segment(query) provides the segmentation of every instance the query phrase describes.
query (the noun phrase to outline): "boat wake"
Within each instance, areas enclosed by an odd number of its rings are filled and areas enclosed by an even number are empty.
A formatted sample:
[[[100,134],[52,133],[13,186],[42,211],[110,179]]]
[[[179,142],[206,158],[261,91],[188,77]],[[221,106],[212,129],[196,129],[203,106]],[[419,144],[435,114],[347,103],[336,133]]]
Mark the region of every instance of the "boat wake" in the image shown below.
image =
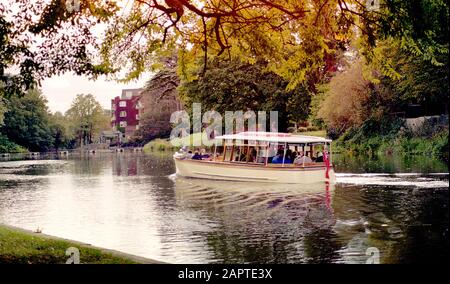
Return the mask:
[[[427,174],[419,173],[396,173],[392,174],[386,173],[364,173],[360,174],[352,173],[336,173],[336,181],[338,184],[359,185],[389,186],[406,187],[429,188],[449,188],[449,173],[431,173]]]

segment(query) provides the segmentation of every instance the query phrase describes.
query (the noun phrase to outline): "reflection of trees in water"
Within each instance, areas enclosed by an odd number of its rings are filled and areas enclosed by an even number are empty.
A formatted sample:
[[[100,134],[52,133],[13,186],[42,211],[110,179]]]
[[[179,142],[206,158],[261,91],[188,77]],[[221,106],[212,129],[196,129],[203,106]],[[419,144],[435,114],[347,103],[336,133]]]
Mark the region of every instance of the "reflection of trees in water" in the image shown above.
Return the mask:
[[[382,186],[361,187],[354,186],[350,187],[337,188],[333,204],[336,217],[340,222],[348,225],[337,227],[337,233],[348,245],[354,241],[354,236],[359,234],[360,241],[359,252],[364,254],[366,247],[374,247],[379,248],[381,263],[435,262],[446,259],[449,246],[448,235],[449,215],[447,206],[441,206],[448,203],[448,190],[418,189],[408,189]]]
[[[172,159],[165,156],[158,156],[146,155],[142,153],[99,153],[94,155],[82,155],[75,158],[74,156],[72,173],[79,175],[90,175],[94,176],[104,174],[104,171],[108,171],[112,168],[113,175],[120,176],[133,176],[137,175],[160,176],[166,176],[175,172],[175,170]]]
[[[379,233],[380,238],[386,238],[394,240],[392,247],[393,252],[389,260],[390,262],[411,263],[426,263],[447,261],[449,246],[449,236],[448,232],[449,222],[448,199],[448,189],[436,190],[425,189],[421,190],[411,190],[406,193],[400,193],[393,191],[391,196],[385,199],[392,209],[385,212],[386,216],[390,219],[394,220],[396,227],[391,226],[387,231],[383,230]]]
[[[113,175],[118,176],[133,176],[138,174],[138,163],[139,158],[138,157],[134,157],[130,158],[130,155],[122,154],[123,153],[119,153],[115,155],[114,155],[112,159],[112,165]],[[142,163],[139,163],[140,167]]]
[[[297,231],[285,231],[283,235],[275,232],[268,232],[264,235],[258,235],[253,229],[249,232],[235,232],[230,234],[230,230],[223,227],[207,234],[207,243],[210,251],[214,253],[214,258],[226,263],[329,263],[338,258],[339,254],[336,252],[341,246],[331,228],[314,228],[310,230],[306,229],[303,233]]]
[[[211,181],[207,182],[190,179],[177,179],[175,183],[177,202],[179,206],[207,214],[216,222],[214,229],[204,233],[209,251],[218,262],[261,263],[271,263],[326,262],[334,257],[334,248],[339,247],[333,239],[332,228],[334,224],[334,219],[329,202],[332,198],[325,192],[325,185],[321,185],[313,190],[299,190],[298,185],[292,186],[286,185],[282,186],[245,183],[221,182]],[[322,252],[316,251],[323,248]]]
[[[0,176],[0,218],[6,212],[7,216],[12,209],[15,212],[12,218],[7,219],[7,222],[12,223],[17,222],[21,217],[22,212],[16,211],[22,208],[41,208],[45,206],[46,192],[44,189],[50,187],[50,181],[45,178],[35,178],[32,176],[24,176],[24,178],[8,177]]]
[[[147,155],[139,153],[119,153],[113,156],[113,174],[119,176],[133,176],[138,175],[161,176],[166,176],[171,174],[175,172],[175,170],[172,159],[167,156],[155,155]]]
[[[101,175],[104,169],[110,167],[111,160],[109,156],[105,155],[98,154],[96,155],[83,155],[74,159],[73,170],[72,168],[72,173],[76,175],[85,175],[96,176]]]
[[[53,162],[41,161],[8,161],[1,164],[0,170],[0,174],[12,174],[22,176],[20,175],[27,176],[42,176],[47,175],[51,173],[56,173],[61,172],[65,170],[67,165],[66,163],[57,161]],[[12,165],[7,163],[13,163]]]
[[[306,260],[305,262],[310,263],[319,264],[335,262],[340,256],[338,250],[342,247],[342,243],[338,239],[337,235],[332,228],[318,228],[314,230],[309,234],[305,236],[304,241],[304,248],[305,252]]]

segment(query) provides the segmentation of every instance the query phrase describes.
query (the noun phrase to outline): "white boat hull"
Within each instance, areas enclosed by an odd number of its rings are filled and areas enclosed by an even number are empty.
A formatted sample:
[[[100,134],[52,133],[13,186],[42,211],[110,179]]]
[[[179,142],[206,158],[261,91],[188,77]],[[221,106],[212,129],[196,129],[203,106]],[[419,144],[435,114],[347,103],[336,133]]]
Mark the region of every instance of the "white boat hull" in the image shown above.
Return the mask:
[[[327,167],[323,166],[316,166],[304,167],[289,165],[283,166],[265,166],[257,164],[233,163],[227,163],[210,161],[182,159],[174,158],[176,167],[177,175],[185,177],[209,179],[254,182],[283,183],[294,184],[332,183],[336,182],[333,167],[329,167],[328,174],[329,178],[326,178]]]

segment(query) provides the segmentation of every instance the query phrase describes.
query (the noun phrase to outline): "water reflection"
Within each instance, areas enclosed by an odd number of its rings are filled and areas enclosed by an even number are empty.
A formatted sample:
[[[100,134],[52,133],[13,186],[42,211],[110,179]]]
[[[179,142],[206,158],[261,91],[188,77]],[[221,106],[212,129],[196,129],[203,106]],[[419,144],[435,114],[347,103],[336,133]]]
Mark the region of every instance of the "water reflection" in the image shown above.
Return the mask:
[[[256,262],[260,263],[277,262],[285,263],[298,261],[306,258],[302,249],[302,240],[309,235],[314,235],[314,241],[307,244],[309,250],[316,251],[315,240],[323,244],[330,241],[325,233],[317,236],[317,232],[330,232],[335,222],[331,205],[333,188],[329,185],[318,184],[305,186],[293,185],[278,185],[259,183],[247,183],[212,181],[180,178],[176,178],[175,187],[177,205],[187,211],[193,211],[202,216],[215,221],[215,228],[206,234],[208,249],[216,262]],[[330,259],[329,254],[326,259]]]
[[[417,173],[419,168],[407,166],[409,162],[385,161],[372,167],[373,161],[356,162],[350,158],[338,158],[337,166],[343,173],[337,173],[337,186],[319,184],[305,186],[213,181],[173,177],[175,170],[170,156],[120,153],[73,157],[57,160],[8,161],[0,163],[0,222],[34,230],[39,227],[46,233],[170,262],[185,263],[365,263],[367,247],[380,249],[381,263],[439,262],[448,256],[448,174],[429,174],[429,172],[444,172],[439,163],[434,170],[428,165],[424,173]],[[409,173],[395,174],[396,169],[406,168]],[[365,169],[373,169],[379,174],[365,173]]]
[[[342,251],[344,262],[359,262],[366,257],[365,252],[368,247],[375,247],[379,249],[382,263],[438,262],[447,258],[448,250],[448,227],[449,223],[448,208],[448,187],[436,188],[411,188],[358,186],[352,185],[348,186],[342,186],[335,193],[333,206],[338,222],[334,229],[347,244]]]

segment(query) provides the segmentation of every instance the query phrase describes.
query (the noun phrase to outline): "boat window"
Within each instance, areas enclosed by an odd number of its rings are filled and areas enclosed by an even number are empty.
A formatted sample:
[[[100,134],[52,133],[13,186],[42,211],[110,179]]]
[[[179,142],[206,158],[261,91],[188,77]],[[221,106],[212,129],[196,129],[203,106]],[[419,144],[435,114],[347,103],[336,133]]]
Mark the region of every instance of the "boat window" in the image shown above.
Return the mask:
[[[216,149],[216,160],[221,161],[237,163],[256,164],[278,164],[281,166],[300,166],[313,163],[324,163],[323,151],[329,149],[329,143],[290,143],[263,142],[247,143],[251,141],[241,141],[241,143],[234,145],[228,144],[225,146],[218,146]]]
[[[222,156],[225,155],[224,159],[222,160],[226,161],[230,161],[233,155],[233,148],[235,147],[231,146],[228,146],[228,145],[224,147],[224,154],[222,154]]]

